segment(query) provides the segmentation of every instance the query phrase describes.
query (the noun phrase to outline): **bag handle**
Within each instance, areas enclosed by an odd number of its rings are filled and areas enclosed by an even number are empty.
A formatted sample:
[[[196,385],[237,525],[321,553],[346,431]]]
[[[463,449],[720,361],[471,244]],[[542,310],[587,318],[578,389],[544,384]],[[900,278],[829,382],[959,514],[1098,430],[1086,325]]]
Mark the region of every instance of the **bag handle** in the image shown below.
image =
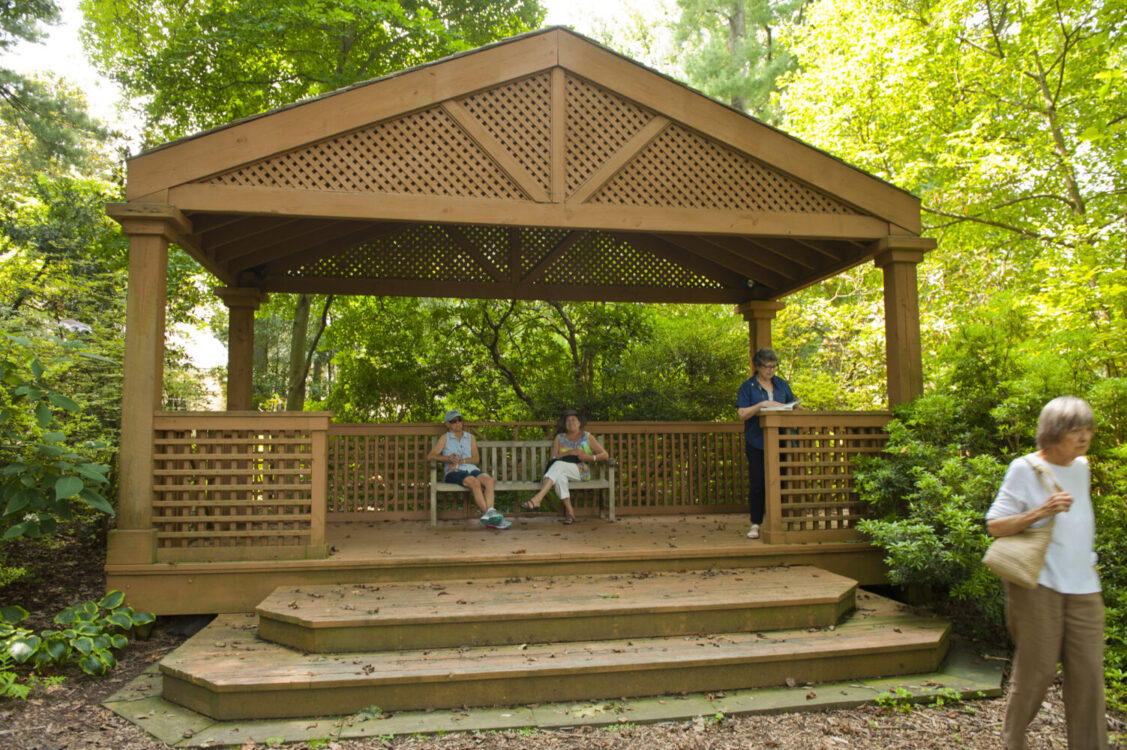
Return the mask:
[[[1059,484],[1051,472],[1044,467],[1035,463],[1027,456],[1023,458],[1034,470],[1037,473],[1042,484],[1048,484],[1052,490],[1058,493],[1063,491]]]

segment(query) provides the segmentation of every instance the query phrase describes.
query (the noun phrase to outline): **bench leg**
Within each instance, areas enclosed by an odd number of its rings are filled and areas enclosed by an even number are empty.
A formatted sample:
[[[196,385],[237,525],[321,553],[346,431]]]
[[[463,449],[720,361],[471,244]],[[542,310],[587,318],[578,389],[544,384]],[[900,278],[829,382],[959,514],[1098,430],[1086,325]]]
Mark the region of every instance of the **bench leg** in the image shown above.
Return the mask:
[[[437,523],[437,491],[433,482],[430,489],[429,506],[430,524],[433,528]]]
[[[608,511],[609,519],[612,523],[616,520],[615,505],[615,491],[616,483],[615,470],[613,467],[608,470],[609,477],[608,502]]]

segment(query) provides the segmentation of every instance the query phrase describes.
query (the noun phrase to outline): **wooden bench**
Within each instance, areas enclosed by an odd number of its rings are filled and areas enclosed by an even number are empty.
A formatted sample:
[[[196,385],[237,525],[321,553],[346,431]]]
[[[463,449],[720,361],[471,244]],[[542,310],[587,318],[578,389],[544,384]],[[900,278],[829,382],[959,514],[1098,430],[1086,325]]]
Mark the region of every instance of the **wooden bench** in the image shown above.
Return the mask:
[[[479,464],[481,470],[495,479],[495,491],[537,490],[541,487],[544,471],[549,461],[552,440],[527,440],[523,441],[477,441],[481,460]],[[568,482],[570,490],[607,490],[607,516],[610,521],[615,521],[615,491],[616,471],[613,461],[592,463],[590,476],[588,480]],[[439,473],[440,462],[434,462],[430,485],[430,522],[432,526],[437,524],[437,496],[439,492],[470,492],[461,485],[443,482]]]

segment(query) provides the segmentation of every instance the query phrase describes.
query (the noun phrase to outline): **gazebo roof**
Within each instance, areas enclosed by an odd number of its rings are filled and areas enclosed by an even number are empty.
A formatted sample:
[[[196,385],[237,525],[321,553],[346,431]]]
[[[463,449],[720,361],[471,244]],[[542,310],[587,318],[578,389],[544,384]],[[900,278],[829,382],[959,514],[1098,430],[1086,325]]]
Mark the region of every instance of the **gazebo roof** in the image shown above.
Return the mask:
[[[179,230],[174,240],[229,286],[267,291],[501,298],[721,302],[775,299],[870,259],[895,236],[897,246],[932,247],[920,234],[918,198],[563,28],[549,28],[361,84],[180,140],[134,157],[128,163],[127,202],[108,208],[115,218],[168,217]]]

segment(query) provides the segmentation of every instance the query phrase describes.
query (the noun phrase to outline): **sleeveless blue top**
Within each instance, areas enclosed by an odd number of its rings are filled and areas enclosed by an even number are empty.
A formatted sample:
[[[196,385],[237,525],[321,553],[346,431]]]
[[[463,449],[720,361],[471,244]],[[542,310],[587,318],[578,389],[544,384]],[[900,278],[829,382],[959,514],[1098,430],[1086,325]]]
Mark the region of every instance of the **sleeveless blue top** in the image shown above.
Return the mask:
[[[463,432],[462,437],[458,438],[451,432],[446,432],[446,441],[441,453],[442,456],[456,456],[467,461],[460,461],[448,471],[469,471],[478,470],[477,465],[467,462],[472,453],[472,437],[470,433]]]

